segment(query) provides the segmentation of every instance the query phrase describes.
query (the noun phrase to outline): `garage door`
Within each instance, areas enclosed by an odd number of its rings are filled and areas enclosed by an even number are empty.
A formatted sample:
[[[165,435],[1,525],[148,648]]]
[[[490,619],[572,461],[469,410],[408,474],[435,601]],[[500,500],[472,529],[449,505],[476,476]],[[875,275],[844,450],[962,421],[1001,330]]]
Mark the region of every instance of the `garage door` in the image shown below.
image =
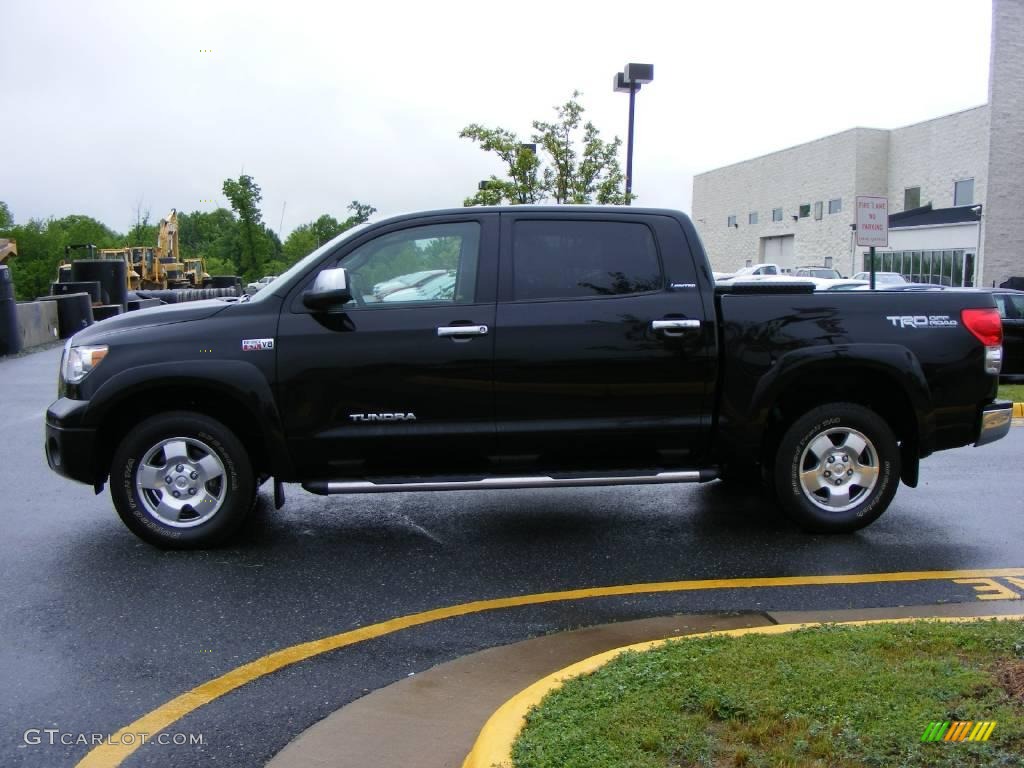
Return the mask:
[[[763,263],[776,263],[785,271],[790,271],[795,267],[794,244],[795,237],[791,235],[786,236],[770,237],[763,238]]]

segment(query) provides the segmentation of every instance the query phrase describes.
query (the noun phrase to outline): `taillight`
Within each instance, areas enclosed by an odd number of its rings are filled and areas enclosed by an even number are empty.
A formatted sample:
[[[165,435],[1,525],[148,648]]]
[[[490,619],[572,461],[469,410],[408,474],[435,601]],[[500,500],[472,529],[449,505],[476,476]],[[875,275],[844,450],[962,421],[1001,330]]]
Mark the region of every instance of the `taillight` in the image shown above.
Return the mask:
[[[1001,372],[1002,354],[1002,322],[998,312],[995,308],[976,308],[961,310],[961,318],[964,325],[986,348],[985,359],[985,369],[988,374],[997,375]]]
[[[1002,344],[1003,335],[1002,324],[998,311],[994,308],[978,308],[974,309],[962,309],[961,318],[964,325],[984,346],[998,346]]]

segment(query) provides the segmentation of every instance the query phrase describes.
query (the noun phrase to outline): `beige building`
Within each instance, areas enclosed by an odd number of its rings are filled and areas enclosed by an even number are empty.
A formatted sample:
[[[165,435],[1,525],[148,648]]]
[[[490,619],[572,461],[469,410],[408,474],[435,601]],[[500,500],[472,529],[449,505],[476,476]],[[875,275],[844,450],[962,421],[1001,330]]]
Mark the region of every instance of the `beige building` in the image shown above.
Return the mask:
[[[774,262],[787,269],[803,265],[832,266],[847,275],[864,267],[863,250],[854,246],[854,200],[857,195],[877,195],[889,198],[890,248],[880,252],[879,269],[902,272],[911,280],[957,285],[998,284],[1011,276],[1024,276],[1024,0],[994,0],[989,104],[897,129],[858,128],[697,175],[693,182],[693,218],[716,271],[729,272],[757,263]]]

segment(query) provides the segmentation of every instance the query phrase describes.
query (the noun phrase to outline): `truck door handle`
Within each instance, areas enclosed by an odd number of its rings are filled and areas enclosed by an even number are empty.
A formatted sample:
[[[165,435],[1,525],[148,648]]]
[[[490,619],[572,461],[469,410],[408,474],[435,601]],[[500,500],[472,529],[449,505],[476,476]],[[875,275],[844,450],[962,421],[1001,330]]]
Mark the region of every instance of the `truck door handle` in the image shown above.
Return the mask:
[[[485,325],[460,325],[456,326],[442,326],[437,328],[437,335],[440,337],[465,336],[480,336],[487,335],[489,328]]]
[[[664,331],[666,335],[680,336],[683,331],[692,330],[698,330],[701,326],[701,321],[696,319],[667,319],[652,321],[651,326],[653,331]]]

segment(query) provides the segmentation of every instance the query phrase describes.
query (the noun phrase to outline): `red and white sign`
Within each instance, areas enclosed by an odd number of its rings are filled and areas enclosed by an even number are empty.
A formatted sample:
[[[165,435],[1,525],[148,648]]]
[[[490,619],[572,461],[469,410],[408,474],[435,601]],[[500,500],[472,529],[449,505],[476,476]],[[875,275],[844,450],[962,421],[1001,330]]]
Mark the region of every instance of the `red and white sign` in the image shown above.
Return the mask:
[[[888,201],[886,197],[863,196],[856,196],[856,242],[857,246],[880,247],[888,247]]]

